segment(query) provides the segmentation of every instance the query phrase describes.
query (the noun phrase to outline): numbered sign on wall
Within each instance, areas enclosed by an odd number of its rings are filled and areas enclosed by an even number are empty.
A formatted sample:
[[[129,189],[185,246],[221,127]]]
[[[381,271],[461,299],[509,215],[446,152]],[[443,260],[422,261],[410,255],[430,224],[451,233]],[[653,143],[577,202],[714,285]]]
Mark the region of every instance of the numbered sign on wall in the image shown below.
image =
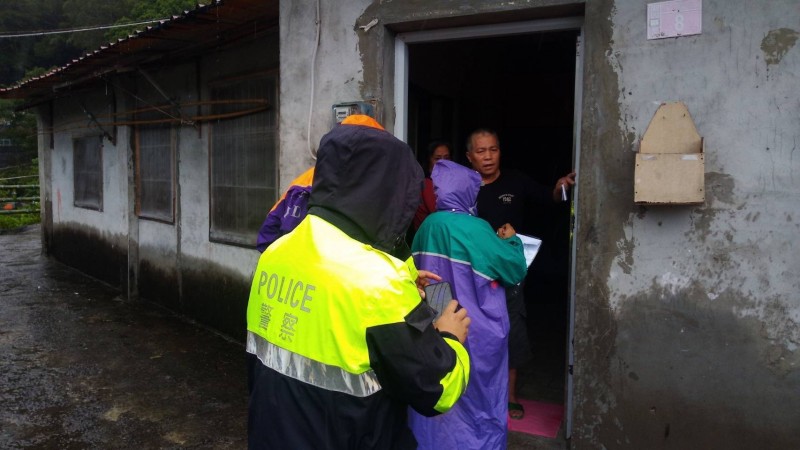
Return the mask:
[[[647,40],[701,34],[702,30],[702,0],[673,0],[663,2],[651,3],[647,5]]]

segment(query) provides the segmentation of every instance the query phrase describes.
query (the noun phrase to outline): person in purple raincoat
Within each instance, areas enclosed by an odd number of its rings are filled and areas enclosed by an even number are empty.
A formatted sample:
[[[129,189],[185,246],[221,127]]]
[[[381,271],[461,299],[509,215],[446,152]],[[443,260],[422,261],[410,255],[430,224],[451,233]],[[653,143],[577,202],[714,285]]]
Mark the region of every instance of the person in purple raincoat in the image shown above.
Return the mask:
[[[432,172],[437,211],[427,217],[417,232],[412,244],[412,253],[417,267],[437,274],[451,284],[454,296],[470,313],[472,319],[469,337],[465,344],[472,360],[472,371],[466,392],[448,413],[432,418],[424,417],[412,411],[408,412],[410,424],[421,449],[505,449],[507,440],[508,381],[508,340],[509,323],[504,287],[518,284],[524,279],[527,269],[522,243],[510,225],[495,231],[489,223],[477,216],[477,197],[481,184],[480,173],[454,162],[443,160],[436,163]]]
[[[272,208],[266,217],[259,231],[256,247],[259,252],[263,253],[265,249],[281,236],[290,232],[305,218],[308,208],[308,204],[314,172],[313,166],[292,181],[289,188]]]

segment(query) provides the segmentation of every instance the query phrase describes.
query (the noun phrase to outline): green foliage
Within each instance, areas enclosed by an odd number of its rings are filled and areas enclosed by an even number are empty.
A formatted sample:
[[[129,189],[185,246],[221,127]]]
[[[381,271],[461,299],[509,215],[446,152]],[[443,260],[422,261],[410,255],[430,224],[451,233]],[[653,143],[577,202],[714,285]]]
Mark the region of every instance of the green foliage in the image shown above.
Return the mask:
[[[60,66],[79,55],[82,49],[69,45],[65,35],[52,35],[0,38],[0,85],[10,85],[19,80],[29,68],[38,66],[43,67]],[[17,32],[30,32],[40,30],[53,30],[69,26],[65,21],[63,14],[63,0],[18,0],[13,2],[5,2],[0,10],[0,31],[10,34]]]
[[[116,23],[128,13],[138,0],[117,0],[113,1],[101,0],[64,0],[63,4],[65,20],[69,27],[86,27],[107,25]],[[86,52],[94,50],[109,42],[104,29],[90,32],[73,33],[66,35],[68,44],[82,49]]]
[[[24,153],[35,155],[37,151],[36,120],[34,114],[28,111],[13,111],[19,102],[15,101],[0,99],[0,138],[10,139],[14,146],[21,148]]]
[[[196,4],[194,0],[154,0],[156,1],[139,2],[134,5],[131,11],[131,16],[135,19],[157,18],[168,17],[179,14],[185,11],[191,10],[195,8]]]
[[[24,214],[0,214],[0,230],[14,230],[28,225],[35,224],[40,222],[40,215],[37,211],[36,213]]]
[[[34,67],[32,68],[27,70],[23,77],[23,81],[34,77],[40,76],[46,73],[50,70],[55,69],[55,67],[51,68],[52,69],[47,69],[40,67]]]
[[[72,29],[166,18],[197,6],[194,0],[17,0],[2,2],[0,9],[0,31],[6,34],[23,31]],[[9,38],[0,38],[0,86],[9,86],[20,80],[27,70],[33,67],[60,67],[72,60],[117,39],[126,37],[137,29],[142,30],[143,26],[138,27]]]
[[[139,1],[134,3],[128,14],[117,20],[117,24],[132,23],[150,20],[171,18],[171,16],[180,14],[184,11],[190,10],[195,8],[196,4],[195,0],[155,0],[151,1]],[[136,32],[145,29],[147,25],[140,25],[134,27],[113,29],[106,33],[106,38],[110,41],[126,37]]]
[[[38,173],[38,159],[33,158],[30,163],[8,168],[0,169],[0,185],[30,185],[30,188],[0,188],[0,198],[23,197],[31,197],[38,196],[39,191],[38,186],[39,182]],[[0,209],[10,203],[14,205],[14,211],[25,210],[33,210],[31,213],[18,214],[0,213],[0,230],[9,230],[40,222],[40,204],[38,200],[28,200],[16,202],[4,200],[0,202]]]

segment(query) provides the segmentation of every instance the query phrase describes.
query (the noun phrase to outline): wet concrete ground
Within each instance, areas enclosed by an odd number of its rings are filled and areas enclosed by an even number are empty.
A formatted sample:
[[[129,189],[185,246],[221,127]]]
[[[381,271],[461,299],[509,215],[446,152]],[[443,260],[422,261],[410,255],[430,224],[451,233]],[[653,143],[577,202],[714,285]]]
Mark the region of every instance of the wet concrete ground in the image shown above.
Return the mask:
[[[83,449],[167,449],[171,448],[236,449],[246,448],[246,394],[243,347],[212,332],[175,316],[155,305],[143,302],[131,303],[120,300],[118,291],[40,254],[39,229],[33,226],[20,233],[0,235],[0,448]]]
[[[118,290],[41,255],[39,227],[33,226],[17,232],[0,234],[0,449],[246,449],[246,383],[243,346],[151,303],[122,301]],[[510,433],[508,449],[564,449],[563,441]]]

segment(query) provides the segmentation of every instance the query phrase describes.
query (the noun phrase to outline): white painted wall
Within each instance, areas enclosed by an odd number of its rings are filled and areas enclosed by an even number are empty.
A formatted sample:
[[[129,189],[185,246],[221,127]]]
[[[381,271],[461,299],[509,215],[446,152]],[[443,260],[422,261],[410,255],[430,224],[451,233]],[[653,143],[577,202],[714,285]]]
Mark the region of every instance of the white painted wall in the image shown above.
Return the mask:
[[[284,190],[293,179],[315,163],[314,156],[322,136],[333,126],[332,104],[362,99],[360,91],[363,80],[363,65],[359,53],[356,20],[371,2],[362,0],[342,2],[321,1],[281,2],[280,9],[281,127],[280,187]],[[320,41],[318,47],[315,40],[317,33],[315,21],[317,3],[320,7]],[[315,83],[312,89],[312,75]]]
[[[73,172],[73,139],[102,133],[96,126],[91,125],[77,100],[69,98],[55,103],[54,112],[54,150],[44,149],[52,152],[52,186],[54,225],[62,222],[80,224],[113,235],[127,235],[127,153],[128,131],[123,128],[118,128],[116,146],[107,139],[103,140],[102,160],[103,168],[103,204],[102,211],[98,211],[74,206]],[[81,97],[88,111],[98,116],[112,113],[111,96],[106,97],[102,91]]]

